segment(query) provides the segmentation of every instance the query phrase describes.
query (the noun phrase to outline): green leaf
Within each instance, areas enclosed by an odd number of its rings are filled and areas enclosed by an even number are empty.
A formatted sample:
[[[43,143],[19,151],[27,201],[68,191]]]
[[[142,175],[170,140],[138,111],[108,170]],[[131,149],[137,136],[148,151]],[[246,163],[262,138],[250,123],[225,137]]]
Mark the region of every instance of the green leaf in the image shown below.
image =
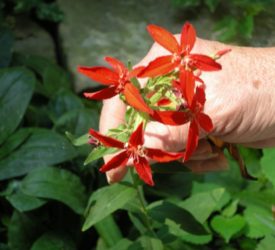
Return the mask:
[[[104,241],[106,245],[106,246],[110,247],[114,245],[120,241],[123,238],[121,232],[114,219],[112,215],[109,215],[99,222],[95,224],[95,228],[99,235]]]
[[[19,181],[14,181],[10,182],[7,189],[2,193],[11,204],[16,209],[21,212],[24,212],[39,208],[47,202],[46,200],[40,199],[36,197],[30,196],[23,193],[22,190],[21,182]]]
[[[76,248],[76,246],[72,239],[67,235],[62,234],[57,232],[47,232],[45,233],[35,241],[30,250],[75,250]]]
[[[269,250],[274,248],[275,242],[275,236],[273,235],[268,235],[266,236],[265,237],[265,238],[261,240],[256,249],[257,250]]]
[[[36,56],[26,56],[24,59],[24,64],[32,69],[38,74],[42,77],[42,84],[41,88],[42,94],[43,94],[48,97],[54,96],[60,89],[69,89],[71,86],[71,82],[70,84],[68,73],[65,71],[60,67],[53,63],[49,60],[42,57]]]
[[[118,151],[120,149],[114,148],[108,148],[101,146],[94,148],[88,156],[84,163],[84,165],[86,165],[96,160],[105,156],[106,155],[112,154]]]
[[[28,138],[31,133],[32,128],[23,128],[17,131],[9,137],[1,147],[0,155],[0,159],[5,157],[11,153],[11,152],[17,148]]]
[[[122,183],[118,183],[110,186],[104,187],[98,190],[91,195],[88,206],[86,210],[86,219],[82,229],[84,231],[88,229],[92,226],[106,217],[115,211],[123,207],[125,204],[136,196],[136,190],[132,187]]]
[[[272,183],[275,188],[275,170],[274,165],[275,153],[275,149],[273,148],[269,148],[271,149],[264,149],[263,152],[263,156],[261,160],[261,162],[262,170],[267,179]]]
[[[124,238],[118,242],[110,248],[108,249],[111,250],[128,250],[129,247],[132,243],[132,241],[128,240],[130,239]]]
[[[98,114],[95,110],[86,109],[82,108],[84,109],[73,110],[64,114],[57,120],[56,120],[54,128],[59,132],[63,134],[67,131],[69,131],[74,134],[78,136],[88,132],[90,128],[98,129]]]
[[[226,241],[228,243],[231,238],[238,233],[245,227],[246,223],[245,219],[240,215],[236,215],[232,217],[225,217],[221,215],[216,215],[211,221],[211,226],[214,230],[215,231],[223,237]]]
[[[8,243],[9,247],[13,250],[29,250],[31,246],[33,241],[38,237],[42,230],[42,226],[40,222],[37,218],[30,214],[28,214],[20,213],[15,210],[11,218],[8,229]]]
[[[23,175],[35,168],[48,166],[56,164],[72,159],[75,155],[75,150],[69,141],[64,137],[50,130],[42,129],[34,129],[28,139],[19,149],[15,151],[6,158],[0,161],[0,180],[2,180]]]
[[[231,217],[236,213],[238,206],[239,200],[233,200],[228,206],[223,209],[222,214],[223,216],[227,217]]]
[[[7,67],[10,63],[12,56],[12,48],[14,40],[13,36],[10,30],[2,27],[1,29],[0,27],[0,68],[5,67]]]
[[[56,92],[50,100],[49,104],[48,105],[48,109],[51,115],[52,120],[55,121],[61,116],[66,113],[73,110],[78,110],[84,108],[84,106],[80,98],[70,90],[68,89],[60,89],[60,90]]]
[[[174,221],[168,220],[166,223],[168,227],[169,231],[169,233],[186,242],[191,243],[195,245],[202,245],[210,242],[212,238],[212,235],[209,233],[204,234],[206,235],[197,235],[189,233],[181,229],[180,225],[175,223]]]
[[[214,184],[208,183],[200,184],[194,183],[192,195],[188,198],[181,202],[179,205],[189,211],[199,222],[204,223],[211,214],[215,211],[219,210],[230,200],[230,196],[228,192],[224,188]]]
[[[157,205],[153,205],[153,207],[148,210],[149,215],[155,220],[164,224],[167,219],[171,220],[180,225],[181,229],[187,232],[198,235],[204,235],[207,233],[202,225],[196,221],[197,220],[193,217],[191,213],[184,209],[172,203],[165,201],[160,201],[162,202],[157,202]]]
[[[75,138],[75,136],[69,132],[67,130],[65,133],[67,137],[74,146],[81,146],[86,144],[87,145],[89,139],[89,135],[88,133],[81,136],[77,138]]]
[[[11,68],[7,69],[1,69],[0,72],[0,122],[1,120],[0,129],[0,145],[12,134],[17,127],[21,121],[23,117],[32,96],[34,88],[35,83],[35,79],[32,73],[26,69],[20,68]]]
[[[162,243],[159,239],[146,236],[141,236],[140,238],[131,245],[129,246],[127,250],[145,250],[143,249],[150,250],[164,250],[164,247]]]
[[[247,207],[244,212],[244,218],[246,219],[248,227],[245,233],[247,237],[254,238],[260,238],[270,234],[274,233],[275,229],[275,223],[272,215],[271,208],[269,211],[261,207],[252,205],[248,207]]]
[[[36,169],[31,172],[23,179],[22,184],[22,191],[26,194],[32,196],[41,198],[52,199],[62,202],[68,206],[77,213],[81,215],[84,211],[86,202],[85,188],[81,182],[80,178],[74,174],[66,170],[50,167],[45,168],[40,168]]]

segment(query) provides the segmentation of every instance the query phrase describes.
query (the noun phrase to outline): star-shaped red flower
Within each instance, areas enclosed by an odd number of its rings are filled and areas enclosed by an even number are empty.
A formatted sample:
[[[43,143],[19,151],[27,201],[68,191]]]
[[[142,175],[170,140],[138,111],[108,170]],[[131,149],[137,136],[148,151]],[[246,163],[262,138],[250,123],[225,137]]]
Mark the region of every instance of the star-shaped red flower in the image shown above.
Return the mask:
[[[196,37],[196,32],[194,28],[190,23],[186,22],[183,27],[180,38],[180,42],[177,41],[173,34],[161,27],[153,24],[147,26],[148,31],[154,40],[155,41],[171,53],[171,55],[161,56],[150,62],[148,66],[139,73],[138,77],[155,77],[163,75],[168,73],[178,68],[181,70],[181,68],[194,70],[198,69],[204,71],[213,71],[221,69],[221,65],[212,58],[208,56],[200,54],[191,54],[191,51],[195,43]]]
[[[180,76],[179,81],[174,82],[174,86],[180,93],[182,100],[183,111],[154,111],[151,117],[157,121],[169,125],[175,126],[184,124],[190,122],[184,158],[185,161],[189,159],[196,149],[198,144],[199,134],[199,129],[201,128],[207,132],[212,132],[213,126],[211,118],[203,112],[206,99],[204,90],[203,86],[199,86],[195,87],[195,83],[196,77],[189,71],[185,71],[180,72]]]
[[[131,79],[137,76],[141,71],[145,67],[139,67],[132,69],[134,70],[129,71],[122,62],[117,59],[110,57],[106,57],[105,59],[110,65],[113,69],[108,68],[103,66],[85,67],[78,67],[78,71],[88,77],[95,81],[108,86],[108,87],[98,91],[91,93],[83,93],[86,98],[98,100],[107,99],[112,97],[118,94],[123,93],[128,104],[138,110],[144,112],[150,113],[152,112],[140,94],[139,89],[131,83]]]
[[[147,158],[150,158],[158,162],[167,162],[179,159],[179,158],[183,157],[183,153],[179,153],[167,152],[159,149],[144,147],[144,139],[143,122],[137,128],[131,135],[127,143],[124,143],[116,139],[103,135],[92,129],[88,132],[103,145],[106,147],[113,147],[123,150],[115,156],[109,161],[103,165],[100,169],[101,172],[105,172],[126,165],[129,160],[132,160],[137,173],[142,180],[149,185],[154,185],[151,169]]]

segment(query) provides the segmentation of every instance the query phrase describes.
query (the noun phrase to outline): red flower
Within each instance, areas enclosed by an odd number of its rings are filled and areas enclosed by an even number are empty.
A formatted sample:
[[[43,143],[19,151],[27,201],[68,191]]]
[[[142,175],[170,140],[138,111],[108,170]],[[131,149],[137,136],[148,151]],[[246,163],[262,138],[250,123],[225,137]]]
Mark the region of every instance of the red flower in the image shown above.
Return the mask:
[[[150,148],[146,148],[143,146],[144,142],[143,122],[137,128],[131,135],[129,139],[128,143],[124,143],[116,139],[103,135],[92,129],[90,129],[90,134],[95,138],[102,144],[107,147],[114,147],[122,150],[122,151],[101,167],[100,170],[101,172],[105,172],[110,170],[121,166],[125,166],[129,160],[132,160],[137,173],[143,181],[149,185],[154,185],[151,169],[147,158],[150,158],[159,162],[167,162],[179,159],[179,158],[183,157],[183,153],[176,153],[166,152],[159,149]]]
[[[136,109],[143,112],[152,113],[151,109],[149,108],[140,94],[138,88],[133,85],[130,80],[135,77],[142,71],[144,67],[139,67],[135,68],[131,71],[128,70],[123,63],[116,59],[111,57],[106,57],[105,60],[110,64],[113,69],[101,66],[89,67],[78,67],[78,71],[83,74],[87,76],[93,80],[108,86],[108,87],[96,92],[90,93],[83,93],[86,98],[98,100],[107,99],[112,97],[118,94],[123,93],[126,99],[127,103]]]
[[[214,61],[215,60],[208,56],[199,54],[192,54],[190,53],[195,43],[196,37],[196,32],[194,28],[190,23],[186,22],[182,29],[181,35],[179,44],[174,36],[170,32],[163,28],[156,25],[148,25],[147,27],[148,31],[154,40],[163,47],[169,51],[173,55],[162,56],[157,58],[151,62],[150,62],[148,66],[139,73],[138,77],[154,77],[166,74],[174,70],[178,67],[192,70],[199,69],[205,71],[213,71],[221,69],[221,65]]]
[[[196,87],[196,91],[194,94],[195,82],[196,78],[191,71],[187,71],[183,70],[185,71],[180,72],[180,81],[173,83],[174,87],[180,92],[183,102],[184,111],[154,111],[151,117],[158,121],[168,125],[181,125],[190,122],[189,130],[187,139],[186,148],[184,156],[184,161],[188,160],[195,150],[197,148],[199,136],[199,129],[200,127],[207,132],[211,132],[213,125],[210,117],[203,112],[205,101],[205,93],[203,87]]]
[[[187,104],[189,105],[190,123],[188,135],[187,140],[185,153],[184,157],[184,161],[188,160],[192,154],[193,154],[197,147],[199,138],[199,129],[200,127],[207,132],[211,132],[213,128],[213,124],[211,118],[203,112],[205,102],[205,100],[206,102],[204,89],[201,87],[197,87],[196,90],[195,94],[191,103]]]

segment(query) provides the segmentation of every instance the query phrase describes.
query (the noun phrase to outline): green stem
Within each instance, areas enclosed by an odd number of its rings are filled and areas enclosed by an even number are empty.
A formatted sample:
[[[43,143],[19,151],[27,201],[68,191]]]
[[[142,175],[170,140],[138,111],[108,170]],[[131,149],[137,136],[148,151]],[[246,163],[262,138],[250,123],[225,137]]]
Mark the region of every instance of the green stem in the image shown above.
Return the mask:
[[[133,169],[134,168],[130,167],[130,172],[133,184],[137,191],[137,193],[138,199],[141,205],[141,209],[143,214],[144,214],[144,222],[148,230],[154,237],[158,238],[158,237],[155,232],[151,226],[151,224],[150,220],[146,206],[146,202],[143,195],[143,191],[142,186],[138,184],[135,180]]]

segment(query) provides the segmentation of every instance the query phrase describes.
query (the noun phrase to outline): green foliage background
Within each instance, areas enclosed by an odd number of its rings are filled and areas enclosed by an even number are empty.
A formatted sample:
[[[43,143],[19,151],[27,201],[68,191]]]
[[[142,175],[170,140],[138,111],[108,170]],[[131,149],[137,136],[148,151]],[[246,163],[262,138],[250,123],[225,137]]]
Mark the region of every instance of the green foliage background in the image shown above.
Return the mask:
[[[271,250],[275,244],[275,225],[273,217],[275,201],[275,168],[274,164],[275,149],[254,150],[245,148],[239,148],[250,173],[258,177],[258,181],[248,181],[242,178],[235,162],[228,156],[230,167],[228,171],[195,175],[181,165],[175,163],[153,166],[156,186],[152,188],[141,184],[134,175],[128,175],[122,183],[107,186],[105,177],[97,171],[102,163],[102,159],[90,159],[90,164],[82,165],[90,150],[90,146],[84,143],[89,138],[85,135],[90,127],[97,129],[100,107],[98,103],[84,100],[81,96],[74,93],[68,73],[63,69],[42,57],[21,55],[13,51],[13,35],[8,25],[2,25],[0,32],[0,197],[0,249],[6,250],[83,249],[87,250],[94,249],[100,250],[173,249],[214,249]],[[18,1],[12,12],[21,10],[27,14],[30,9],[37,11],[36,16],[43,19],[38,11],[49,11],[40,5],[49,3],[41,1]],[[207,5],[213,13],[221,1],[179,1],[175,3],[189,5],[193,8],[202,3]],[[60,22],[59,18],[49,17],[50,22]],[[62,12],[54,10],[47,16],[52,16]],[[256,1],[252,1],[251,8],[258,10],[255,6]],[[244,34],[251,34],[251,25]],[[242,1],[248,9],[250,3]],[[2,11],[2,21],[6,14]]]

